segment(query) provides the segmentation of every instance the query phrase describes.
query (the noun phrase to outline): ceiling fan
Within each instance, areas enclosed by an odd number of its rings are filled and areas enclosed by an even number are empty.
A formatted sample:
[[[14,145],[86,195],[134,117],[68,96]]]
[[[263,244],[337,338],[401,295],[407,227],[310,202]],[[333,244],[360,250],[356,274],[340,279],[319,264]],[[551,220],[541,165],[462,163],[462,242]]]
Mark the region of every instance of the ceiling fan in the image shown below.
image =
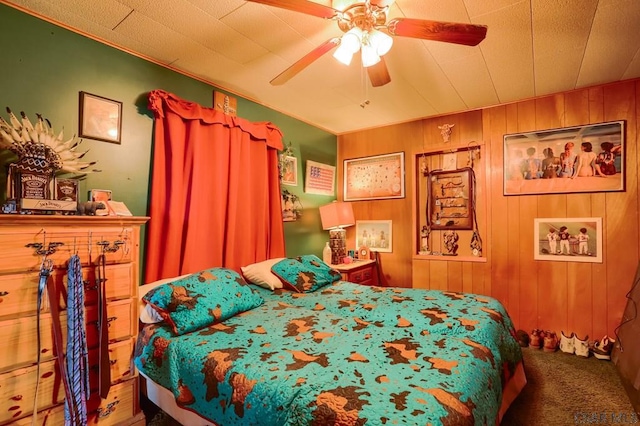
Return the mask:
[[[305,0],[247,0],[252,2],[281,8],[322,18],[336,20],[339,28],[345,33],[342,37],[331,38],[317,47],[274,78],[270,83],[274,85],[282,85],[333,48],[338,47],[334,55],[339,61],[348,65],[352,56],[360,50],[362,62],[374,87],[383,86],[391,81],[383,55],[390,49],[393,42],[391,36],[407,37],[473,46],[477,45],[486,37],[487,26],[406,18],[395,18],[387,21],[387,10],[396,0],[369,0],[363,1],[333,0],[332,5],[342,4],[340,9]]]

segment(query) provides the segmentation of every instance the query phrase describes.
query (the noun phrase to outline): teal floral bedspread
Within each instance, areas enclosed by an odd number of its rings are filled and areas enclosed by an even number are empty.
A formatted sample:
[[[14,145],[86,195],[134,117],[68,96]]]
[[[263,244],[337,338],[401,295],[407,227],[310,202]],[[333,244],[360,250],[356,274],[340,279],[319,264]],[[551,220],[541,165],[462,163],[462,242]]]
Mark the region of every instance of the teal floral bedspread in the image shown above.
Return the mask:
[[[166,324],[147,325],[140,333],[136,349],[135,365],[151,379],[173,392],[179,405],[219,425],[493,425],[497,423],[503,386],[513,373],[522,356],[513,325],[504,308],[497,300],[485,296],[428,290],[371,287],[339,281],[309,293],[255,289],[266,301],[260,306],[219,323],[176,337]]]

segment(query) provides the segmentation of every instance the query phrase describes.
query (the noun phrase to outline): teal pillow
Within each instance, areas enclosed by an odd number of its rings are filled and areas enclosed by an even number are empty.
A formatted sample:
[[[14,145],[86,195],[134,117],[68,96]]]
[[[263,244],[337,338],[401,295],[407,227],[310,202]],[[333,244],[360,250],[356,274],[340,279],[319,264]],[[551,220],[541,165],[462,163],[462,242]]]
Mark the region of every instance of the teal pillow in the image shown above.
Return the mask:
[[[327,265],[315,255],[305,255],[297,257],[285,259],[273,265],[271,271],[282,280],[284,286],[294,291],[303,293],[312,292],[318,289],[341,279],[341,274]]]
[[[201,271],[178,280],[161,285],[151,290],[143,297],[143,301],[153,307],[172,327],[175,335],[181,335],[224,320],[235,315],[260,306],[264,301],[260,295],[254,292],[242,277],[235,271],[225,268],[218,267]]]

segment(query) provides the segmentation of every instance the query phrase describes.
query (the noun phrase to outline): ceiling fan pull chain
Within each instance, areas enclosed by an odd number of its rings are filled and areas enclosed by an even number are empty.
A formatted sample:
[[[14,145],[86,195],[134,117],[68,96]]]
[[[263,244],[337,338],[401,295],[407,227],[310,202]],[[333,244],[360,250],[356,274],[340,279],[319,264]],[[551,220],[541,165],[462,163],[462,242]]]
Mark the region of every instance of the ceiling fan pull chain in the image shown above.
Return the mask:
[[[363,93],[363,98],[364,100],[360,103],[360,107],[364,109],[370,102],[368,98],[368,87],[366,77],[366,72],[365,67],[361,65],[360,67],[361,69],[361,85]]]

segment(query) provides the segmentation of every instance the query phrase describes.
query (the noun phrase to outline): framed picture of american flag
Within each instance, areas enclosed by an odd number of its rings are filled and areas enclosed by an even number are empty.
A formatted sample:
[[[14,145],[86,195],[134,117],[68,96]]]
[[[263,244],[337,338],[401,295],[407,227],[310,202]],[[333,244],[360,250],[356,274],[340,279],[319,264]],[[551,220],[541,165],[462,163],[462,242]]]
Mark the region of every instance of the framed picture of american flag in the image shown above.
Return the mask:
[[[309,160],[307,160],[306,163],[305,189],[305,193],[309,194],[313,194],[335,196],[334,186],[335,187],[336,170],[335,166],[324,164]]]
[[[404,151],[388,154],[344,160],[344,201],[371,200],[380,199],[405,198]]]

